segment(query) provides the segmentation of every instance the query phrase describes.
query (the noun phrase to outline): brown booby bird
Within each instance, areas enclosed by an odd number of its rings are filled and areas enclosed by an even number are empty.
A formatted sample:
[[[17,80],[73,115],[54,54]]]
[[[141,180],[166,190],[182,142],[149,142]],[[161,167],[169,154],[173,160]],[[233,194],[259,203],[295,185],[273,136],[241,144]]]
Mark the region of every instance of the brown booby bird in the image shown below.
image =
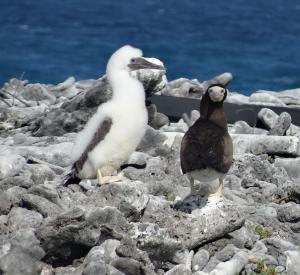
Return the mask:
[[[111,100],[104,103],[99,106],[97,111],[88,122],[82,131],[78,134],[74,144],[71,157],[74,163],[71,171],[67,176],[64,185],[66,186],[72,183],[78,183],[82,179],[98,178],[99,183],[103,184],[120,180],[123,178],[118,175],[113,175],[128,158],[138,145],[143,137],[146,130],[148,119],[147,110],[145,104],[145,93],[144,88],[141,82],[130,73],[133,71],[143,69],[150,69],[165,70],[164,66],[151,62],[155,59],[147,59],[142,57],[142,51],[128,45],[121,48],[114,53],[109,60],[107,66],[107,78],[111,86],[113,91]]]
[[[200,190],[199,194],[202,196],[217,197],[222,197],[223,193],[223,179],[231,166],[233,161],[233,147],[231,138],[228,132],[226,115],[223,109],[223,103],[227,95],[227,90],[223,85],[216,84],[208,87],[200,102],[200,118],[191,126],[182,139],[180,155],[181,165],[182,172],[187,175],[191,185],[191,194],[195,194],[194,180],[200,181]]]

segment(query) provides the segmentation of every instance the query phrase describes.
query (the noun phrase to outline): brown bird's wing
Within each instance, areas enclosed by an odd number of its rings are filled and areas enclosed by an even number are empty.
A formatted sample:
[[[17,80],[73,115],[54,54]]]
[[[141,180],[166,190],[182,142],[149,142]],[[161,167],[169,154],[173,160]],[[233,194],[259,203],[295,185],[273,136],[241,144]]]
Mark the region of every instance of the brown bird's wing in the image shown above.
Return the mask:
[[[228,133],[226,134],[228,135],[224,135],[222,141],[224,145],[224,149],[222,166],[219,168],[222,170],[228,172],[228,171],[233,163],[233,145],[232,140]]]
[[[181,150],[180,154],[181,162],[181,166],[183,173],[195,170],[208,168],[212,168],[222,173],[226,173],[229,169],[232,163],[232,144],[231,139],[227,131],[210,122],[198,120],[188,131],[183,138],[181,145]]]
[[[109,117],[105,117],[102,122],[99,126],[92,139],[78,160],[74,163],[70,173],[65,177],[64,186],[68,186],[70,184],[75,183],[79,183],[80,181],[77,174],[83,167],[85,162],[86,162],[88,155],[88,153],[92,151],[101,140],[103,140],[110,130],[112,125],[112,119]]]

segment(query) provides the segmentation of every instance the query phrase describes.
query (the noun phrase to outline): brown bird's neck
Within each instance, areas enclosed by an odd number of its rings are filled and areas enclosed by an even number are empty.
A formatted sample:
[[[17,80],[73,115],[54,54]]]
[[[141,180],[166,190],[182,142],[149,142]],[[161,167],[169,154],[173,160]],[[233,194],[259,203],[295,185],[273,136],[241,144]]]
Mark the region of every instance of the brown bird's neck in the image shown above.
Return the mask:
[[[214,102],[209,99],[208,96],[204,96],[201,101],[200,106],[200,116],[202,119],[210,121],[214,123],[220,127],[226,129],[227,131],[227,121],[225,113],[223,107],[223,102]]]

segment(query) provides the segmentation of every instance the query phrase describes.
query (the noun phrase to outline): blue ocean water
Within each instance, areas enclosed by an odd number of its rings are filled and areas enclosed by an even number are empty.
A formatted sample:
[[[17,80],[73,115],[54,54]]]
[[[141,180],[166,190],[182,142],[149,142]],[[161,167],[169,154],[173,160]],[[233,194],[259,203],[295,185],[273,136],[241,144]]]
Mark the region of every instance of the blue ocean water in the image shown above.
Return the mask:
[[[57,83],[72,75],[79,79],[96,78],[104,73],[107,60],[113,51],[126,43],[142,48],[146,56],[153,56],[162,59],[167,67],[169,80],[181,77],[196,78],[202,81],[226,71],[232,72],[235,77],[230,89],[247,94],[259,89],[279,90],[300,87],[300,2],[296,0],[227,0],[213,0],[209,1],[197,0],[47,0],[0,0],[0,85],[12,77],[22,77],[32,82]]]

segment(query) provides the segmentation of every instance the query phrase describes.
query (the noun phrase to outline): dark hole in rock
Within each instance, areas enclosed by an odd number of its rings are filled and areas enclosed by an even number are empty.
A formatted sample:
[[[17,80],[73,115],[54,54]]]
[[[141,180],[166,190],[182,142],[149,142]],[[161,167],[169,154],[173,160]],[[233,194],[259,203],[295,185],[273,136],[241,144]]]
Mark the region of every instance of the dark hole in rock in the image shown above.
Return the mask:
[[[126,168],[131,167],[138,169],[144,169],[146,168],[146,164],[125,164],[121,166],[120,169],[122,170]]]
[[[256,119],[256,123],[253,125],[257,128],[269,130],[263,123],[263,122],[258,119],[257,121]]]
[[[27,164],[39,164],[37,162],[31,159],[27,159]]]
[[[268,159],[270,163],[272,163],[275,161],[272,162],[272,160],[275,160],[275,156],[283,158],[293,158],[294,156],[294,158],[298,157],[287,153],[276,153],[276,155],[272,154],[268,154],[268,155],[270,158]]]
[[[57,267],[61,267],[65,266],[72,265],[73,261],[83,258],[88,254],[91,248],[91,247],[80,244],[68,243],[69,244],[65,244],[64,248],[57,248],[59,249],[55,252],[55,256],[53,253],[46,254],[46,255],[42,260],[46,263],[51,265],[55,268]]]

